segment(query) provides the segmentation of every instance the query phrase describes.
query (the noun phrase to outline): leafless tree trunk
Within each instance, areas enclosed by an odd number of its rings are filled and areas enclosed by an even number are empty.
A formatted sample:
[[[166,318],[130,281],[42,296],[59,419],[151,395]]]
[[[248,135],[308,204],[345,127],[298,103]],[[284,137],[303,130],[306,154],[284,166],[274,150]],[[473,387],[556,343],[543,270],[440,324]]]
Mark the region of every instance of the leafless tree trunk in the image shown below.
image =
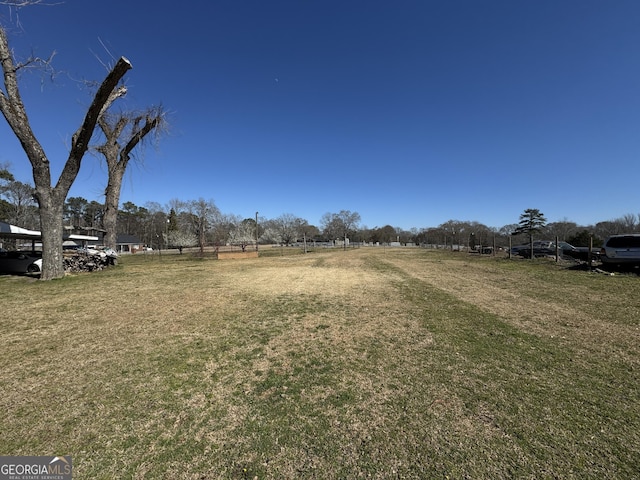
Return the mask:
[[[140,114],[135,114],[124,112],[114,115],[108,115],[106,110],[116,98],[123,95],[126,91],[122,89],[112,95],[99,118],[98,123],[105,137],[105,142],[96,149],[105,157],[108,170],[108,181],[105,193],[105,208],[103,222],[106,233],[104,242],[106,246],[116,249],[117,224],[118,209],[123,178],[134,148],[143,141],[148,134],[159,129],[164,123],[165,112],[159,107],[153,107]]]
[[[69,155],[56,185],[52,186],[49,160],[31,128],[18,87],[17,72],[27,64],[15,64],[5,30],[0,27],[0,60],[3,72],[4,90],[0,92],[0,110],[14,133],[20,142],[32,166],[35,188],[35,196],[39,206],[43,251],[43,270],[41,279],[48,280],[64,276],[62,252],[62,242],[63,210],[65,198],[79,171],[82,158],[86,152],[98,118],[105,103],[124,75],[132,66],[127,59],[121,57],[99,87],[80,127],[73,136]]]

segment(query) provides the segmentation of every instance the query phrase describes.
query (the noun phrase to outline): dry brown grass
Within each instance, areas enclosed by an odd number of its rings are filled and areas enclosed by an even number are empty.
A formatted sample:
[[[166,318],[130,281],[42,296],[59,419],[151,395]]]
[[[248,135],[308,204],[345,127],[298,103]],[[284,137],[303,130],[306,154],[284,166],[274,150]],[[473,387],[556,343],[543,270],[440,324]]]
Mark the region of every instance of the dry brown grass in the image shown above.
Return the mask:
[[[390,263],[412,276],[448,293],[461,301],[469,303],[506,321],[524,331],[545,337],[565,339],[570,343],[578,341],[591,352],[597,351],[604,356],[617,355],[625,356],[627,360],[637,359],[640,354],[640,330],[637,323],[640,316],[640,283],[633,275],[611,277],[577,271],[567,270],[566,266],[556,267],[548,261],[547,267],[555,270],[552,278],[546,268],[533,273],[529,268],[512,268],[505,271],[504,264],[488,258],[480,261],[460,255],[440,257],[437,269],[427,256],[418,261],[414,255],[394,255]],[[514,263],[520,267],[528,267],[526,260],[518,260]],[[576,286],[576,276],[583,280],[582,285]],[[616,349],[617,344],[624,348]]]

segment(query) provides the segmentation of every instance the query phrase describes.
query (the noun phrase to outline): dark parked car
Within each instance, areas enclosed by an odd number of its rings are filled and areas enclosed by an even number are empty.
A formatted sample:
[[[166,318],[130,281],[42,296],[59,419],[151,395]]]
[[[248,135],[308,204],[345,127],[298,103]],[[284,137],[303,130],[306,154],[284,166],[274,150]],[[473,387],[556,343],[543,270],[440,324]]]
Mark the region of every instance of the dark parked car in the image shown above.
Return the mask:
[[[41,252],[21,251],[4,251],[0,253],[0,274],[21,274],[38,275],[41,273],[42,265],[42,256]]]
[[[538,240],[533,242],[533,253],[535,257],[545,256],[550,255],[555,255],[555,242],[551,241],[546,241]],[[517,246],[513,247],[511,251],[513,255],[514,254],[528,258],[532,257],[531,256],[531,244],[524,244]]]
[[[624,235],[615,235],[606,239],[601,249],[600,256],[601,260],[604,265],[619,266],[633,266],[640,265],[640,234],[626,234]]]
[[[589,259],[589,247],[573,247],[573,250],[567,251],[563,250],[563,254],[570,257],[583,261],[587,262]],[[600,259],[600,250],[596,248],[591,250],[591,260],[596,261]]]
[[[558,242],[558,254],[561,256],[573,258],[582,261],[588,261],[589,253],[589,247],[577,247],[565,242]],[[556,243],[553,241],[535,241],[533,245],[533,253],[534,257],[551,256],[555,256],[556,252]],[[518,248],[516,254],[527,258],[531,258],[531,249],[529,245],[523,245],[515,248]],[[597,250],[592,250],[591,255],[592,260],[597,260],[599,255]]]

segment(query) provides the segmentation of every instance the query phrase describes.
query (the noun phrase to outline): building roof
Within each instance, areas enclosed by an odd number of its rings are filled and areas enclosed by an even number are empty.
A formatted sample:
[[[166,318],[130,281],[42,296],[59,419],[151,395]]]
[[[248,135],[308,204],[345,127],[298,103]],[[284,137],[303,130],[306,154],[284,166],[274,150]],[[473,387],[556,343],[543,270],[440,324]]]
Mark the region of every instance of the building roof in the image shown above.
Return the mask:
[[[138,244],[142,243],[140,239],[137,237],[133,235],[127,234],[117,234],[116,241],[117,244]]]
[[[41,231],[30,230],[20,227],[12,225],[8,223],[0,221],[0,237],[7,238],[34,240],[41,240]],[[93,241],[98,240],[98,237],[94,236],[70,234],[71,235],[66,234],[62,236],[64,240],[86,240]]]

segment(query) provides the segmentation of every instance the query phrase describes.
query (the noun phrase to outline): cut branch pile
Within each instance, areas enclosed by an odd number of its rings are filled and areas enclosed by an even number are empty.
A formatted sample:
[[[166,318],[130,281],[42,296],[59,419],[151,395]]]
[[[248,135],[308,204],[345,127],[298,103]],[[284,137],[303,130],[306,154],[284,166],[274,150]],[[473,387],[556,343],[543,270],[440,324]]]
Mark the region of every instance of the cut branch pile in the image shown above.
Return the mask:
[[[98,252],[94,253],[81,253],[65,254],[63,261],[65,273],[73,273],[99,271],[117,263],[117,258],[112,255],[108,255],[103,252]]]

